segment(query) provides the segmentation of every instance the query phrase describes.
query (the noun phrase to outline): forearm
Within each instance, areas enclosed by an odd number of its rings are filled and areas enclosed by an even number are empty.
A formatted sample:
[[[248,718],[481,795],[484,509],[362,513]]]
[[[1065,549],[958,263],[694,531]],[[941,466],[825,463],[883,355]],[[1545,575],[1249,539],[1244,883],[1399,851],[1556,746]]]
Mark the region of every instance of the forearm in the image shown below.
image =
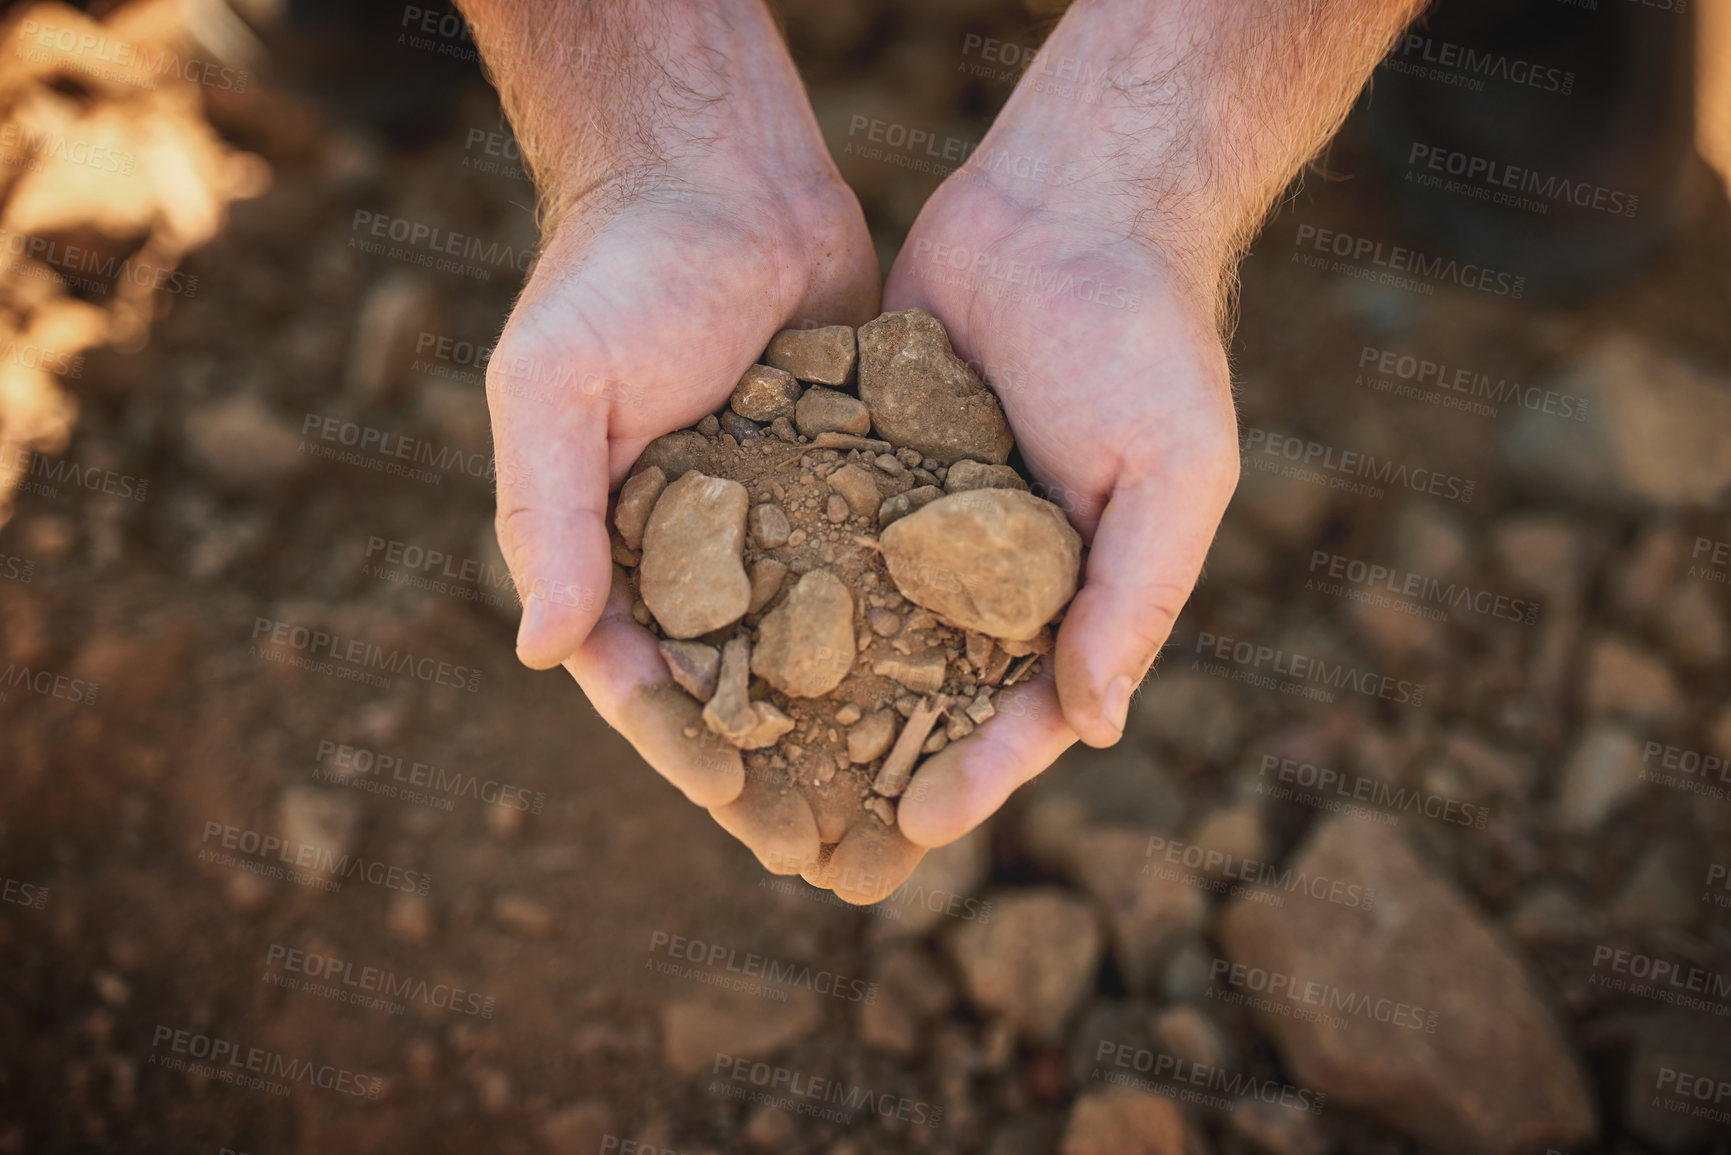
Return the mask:
[[[1334,134],[1375,67],[1426,0],[1077,0],[1050,37],[975,157],[987,169],[1007,155],[1042,154],[1043,170],[1061,174],[1058,185],[1010,191],[1105,227],[1126,229],[1158,248],[1178,276],[1193,282],[1221,309],[1234,266],[1283,188]],[[1049,91],[1053,76],[1071,78],[1064,92]]]
[[[694,181],[708,168],[738,171],[738,157],[778,163],[789,185],[827,175],[827,154],[804,101],[787,100],[801,85],[762,0],[458,0],[543,200],[544,231],[550,234],[574,207],[601,199],[611,187],[636,196],[644,183],[662,179]],[[732,157],[732,165],[711,162]]]

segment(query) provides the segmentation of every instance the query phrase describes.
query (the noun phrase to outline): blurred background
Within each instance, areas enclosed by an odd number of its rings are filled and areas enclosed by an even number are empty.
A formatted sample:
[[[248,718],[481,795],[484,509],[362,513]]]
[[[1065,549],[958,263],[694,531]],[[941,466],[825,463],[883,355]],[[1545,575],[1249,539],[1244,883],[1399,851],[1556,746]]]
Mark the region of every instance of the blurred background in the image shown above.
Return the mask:
[[[514,663],[515,598],[494,541],[484,365],[537,243],[532,186],[459,16],[440,5],[284,0],[12,4],[0,36],[0,1152],[900,1152],[1241,1155],[1731,1152],[1731,326],[1727,0],[1445,1],[1387,57],[1340,139],[1280,206],[1245,265],[1233,360],[1243,425],[1244,477],[1192,600],[1115,749],[1073,752],[877,908],[854,910],[795,879],[778,879],[640,762],[564,677]],[[834,155],[864,205],[886,267],[929,192],[979,140],[1059,12],[1045,0],[789,0],[778,9]],[[1096,100],[1098,77],[1051,75],[1056,99]],[[387,657],[384,675],[331,657],[352,644]]]

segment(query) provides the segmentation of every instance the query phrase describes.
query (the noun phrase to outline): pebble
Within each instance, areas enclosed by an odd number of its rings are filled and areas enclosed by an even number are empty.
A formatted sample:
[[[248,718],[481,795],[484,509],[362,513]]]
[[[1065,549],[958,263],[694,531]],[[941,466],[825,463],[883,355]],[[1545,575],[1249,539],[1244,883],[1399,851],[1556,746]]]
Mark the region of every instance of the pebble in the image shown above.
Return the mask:
[[[691,471],[667,486],[650,515],[643,537],[643,558],[638,574],[641,597],[669,637],[690,638],[717,630],[741,618],[749,606],[750,584],[741,559],[748,503],[747,491],[740,483]]]
[[[1072,1106],[1059,1146],[1059,1155],[1187,1155],[1186,1126],[1182,1110],[1176,1103],[1162,1095],[1132,1087],[1113,1087],[1085,1093]]]
[[[308,458],[300,451],[301,437],[294,423],[278,414],[269,405],[250,393],[239,393],[223,399],[200,403],[186,418],[182,437],[189,455],[216,479],[237,489],[262,490],[280,485],[303,468]]]
[[[859,395],[870,410],[872,423],[881,437],[918,452],[922,460],[931,458],[934,466],[966,458],[1000,465],[1007,460],[1013,441],[999,401],[967,364],[954,354],[942,324],[922,309],[911,309],[882,315],[859,329]]]
[[[769,434],[779,440],[789,444],[795,444],[800,440],[800,436],[791,421],[786,417],[776,417],[769,427]]]
[[[1081,540],[1055,506],[1031,495],[1012,490],[982,489],[944,497],[888,526],[880,537],[884,560],[901,594],[966,629],[1001,639],[1029,640],[1036,636],[1075,593],[1080,568]]]
[[[942,654],[934,651],[928,651],[919,655],[909,657],[893,656],[880,659],[872,664],[872,674],[890,678],[916,694],[934,693],[942,687],[947,665]]]
[[[667,476],[660,468],[651,466],[633,475],[621,486],[615,508],[615,524],[627,548],[637,551],[641,546],[644,531],[654,506],[668,484]]]
[[[720,414],[719,423],[724,436],[733,438],[735,442],[742,445],[757,439],[762,435],[762,431],[758,425],[730,410]]]
[[[794,423],[800,433],[810,437],[827,432],[863,435],[871,430],[871,415],[860,398],[814,385],[804,393],[797,404]]]
[[[793,375],[781,369],[764,365],[754,365],[745,372],[736,386],[729,403],[733,412],[753,422],[768,424],[779,418],[792,418],[802,390]]]
[[[1069,892],[1055,887],[1035,886],[1012,891],[994,901],[991,920],[965,923],[947,941],[970,1001],[983,1011],[1004,1015],[1024,1037],[1043,1042],[1056,1042],[1068,1020],[1096,982],[1103,945],[1101,931],[1091,905]]]
[[[696,430],[706,437],[713,438],[719,435],[720,429],[719,421],[714,414],[707,414],[697,422]]]
[[[902,629],[902,619],[896,614],[886,609],[874,609],[867,612],[866,619],[871,632],[881,637],[892,637]]]
[[[788,516],[780,506],[772,503],[763,503],[752,507],[748,516],[748,525],[753,540],[760,548],[771,549],[786,544],[792,531]]]
[[[1619,636],[1606,636],[1595,640],[1588,655],[1584,694],[1586,710],[1595,716],[1614,715],[1632,719],[1654,726],[1676,723],[1682,711],[1682,696],[1674,678],[1660,657]]]
[[[863,715],[849,727],[847,735],[848,754],[850,762],[857,764],[869,763],[883,756],[888,750],[897,732],[897,721],[895,713],[890,710],[877,710]]]
[[[866,801],[864,805],[865,809],[873,814],[887,827],[894,827],[896,823],[896,811],[895,804],[888,799],[880,796],[873,796]]]
[[[653,466],[660,468],[667,478],[681,478],[688,472],[699,467],[710,446],[710,440],[695,430],[681,430],[663,435],[651,441],[640,456],[637,465],[638,470]]]
[[[590,1155],[603,1147],[614,1129],[613,1116],[607,1104],[600,1100],[588,1100],[561,1108],[544,1120],[540,1128],[545,1155]]]
[[[552,934],[555,920],[551,910],[538,898],[520,894],[507,893],[496,896],[491,907],[492,918],[501,927],[521,938],[544,939]]]
[[[834,325],[810,329],[787,329],[775,334],[765,353],[764,360],[770,365],[783,370],[802,381],[826,385],[841,385],[846,383],[854,372],[857,354],[856,336],[852,326]]]
[[[946,492],[954,493],[983,488],[1004,488],[1025,491],[1029,489],[1028,482],[1010,466],[985,464],[968,460],[961,460],[948,467],[943,479]]]
[[[759,557],[751,566],[749,577],[751,590],[747,613],[759,613],[775,598],[784,583],[788,568],[786,563],[774,557]]]
[[[893,476],[900,476],[906,471],[906,467],[894,456],[886,453],[878,455],[874,460],[875,465],[886,474]]]
[[[850,508],[845,498],[839,494],[830,494],[827,500],[826,507],[826,517],[829,522],[839,525],[847,520],[850,514]]]
[[[852,628],[853,601],[844,583],[829,571],[818,569],[802,575],[784,602],[766,616],[760,627],[758,644],[751,654],[751,670],[782,692],[795,697],[818,697],[834,689],[851,669],[855,652]]]
[[[1201,931],[1208,913],[1207,901],[1186,869],[1149,857],[1147,834],[1129,829],[1077,825],[1046,840],[1061,842],[1068,874],[1099,903],[1110,931],[1111,947],[1116,967],[1131,991],[1148,992],[1155,988],[1167,963],[1181,945]],[[1050,824],[1050,814],[1041,819]]]
[[[688,1078],[710,1069],[720,1053],[749,1059],[761,1058],[807,1035],[819,1025],[822,1015],[818,994],[797,985],[786,989],[789,998],[785,1002],[746,993],[707,986],[686,999],[661,1004],[662,1043],[665,1060],[677,1075]]]
[[[1597,1129],[1585,1074],[1520,959],[1470,902],[1411,851],[1401,834],[1381,824],[1349,817],[1325,819],[1286,865],[1297,875],[1373,883],[1379,899],[1370,909],[1326,902],[1294,902],[1278,908],[1249,895],[1230,901],[1216,928],[1225,957],[1233,962],[1355,993],[1371,1006],[1384,999],[1409,1008],[1405,1022],[1349,1013],[1349,1029],[1251,1008],[1252,1017],[1272,1040],[1293,1080],[1444,1152],[1517,1155],[1550,1147],[1569,1151],[1589,1142]]]
[[[871,473],[857,465],[849,464],[838,469],[827,478],[829,486],[842,497],[853,514],[868,517],[874,515],[880,506],[881,498],[877,483]]]
[[[1619,723],[1598,723],[1588,727],[1564,764],[1558,791],[1558,813],[1565,830],[1584,834],[1595,829],[1628,798],[1639,790],[1642,773],[1642,745],[1635,733]]]
[[[721,655],[716,647],[700,643],[674,640],[660,640],[658,648],[675,682],[702,703],[709,701],[714,695],[719,675]]]
[[[277,828],[288,852],[294,855],[307,854],[307,861],[332,863],[343,858],[352,849],[359,827],[361,816],[353,791],[336,791],[307,786],[293,786],[283,790],[277,804]]]

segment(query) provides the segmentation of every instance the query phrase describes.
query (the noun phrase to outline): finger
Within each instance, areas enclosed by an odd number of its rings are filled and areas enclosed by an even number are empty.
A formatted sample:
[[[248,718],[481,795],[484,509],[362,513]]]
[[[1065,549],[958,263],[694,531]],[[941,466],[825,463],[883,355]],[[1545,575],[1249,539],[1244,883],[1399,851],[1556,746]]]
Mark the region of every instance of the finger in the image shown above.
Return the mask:
[[[810,885],[831,890],[844,901],[857,905],[875,904],[891,894],[907,880],[926,853],[926,848],[913,844],[897,827],[886,827],[874,817],[861,816],[821,866],[814,865],[801,873]]]
[[[1033,680],[996,696],[997,714],[968,736],[927,758],[917,769],[898,807],[898,827],[906,838],[918,846],[929,848],[946,845],[965,835],[994,813],[1015,789],[1050,765],[1077,738],[1060,711],[1051,673],[1044,672]]]
[[[821,850],[814,816],[800,791],[774,775],[754,773],[746,776],[744,787],[732,802],[710,808],[710,813],[722,827],[750,849],[766,869],[775,874],[798,874],[806,864],[818,859]]]
[[[576,653],[564,663],[603,719],[633,744],[645,761],[697,805],[707,808],[725,805],[740,795],[745,776],[739,751],[710,731],[701,719],[701,705],[673,682],[652,636],[631,618],[629,588],[622,576],[615,582],[598,622]]]
[[[519,660],[533,669],[549,669],[572,655],[594,627],[610,584],[610,547],[605,519],[608,488],[607,424],[605,406],[593,403],[533,404],[510,396],[508,379],[489,371],[489,393],[498,477],[496,528],[500,547],[524,603],[516,646]]]
[[[1084,582],[1061,624],[1055,654],[1058,693],[1066,720],[1083,742],[1096,747],[1113,745],[1123,734],[1131,693],[1149,670],[1193,588],[1236,478],[1236,462],[1228,469],[1166,461],[1158,473],[1121,481],[1112,493],[1093,536]]]

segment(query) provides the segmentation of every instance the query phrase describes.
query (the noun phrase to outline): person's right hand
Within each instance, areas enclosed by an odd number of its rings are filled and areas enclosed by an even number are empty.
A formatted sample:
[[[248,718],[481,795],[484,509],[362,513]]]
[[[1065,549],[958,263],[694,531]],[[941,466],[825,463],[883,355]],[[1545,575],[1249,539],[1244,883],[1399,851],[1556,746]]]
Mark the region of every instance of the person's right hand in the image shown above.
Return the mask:
[[[631,618],[629,591],[614,580],[607,521],[609,497],[649,441],[723,407],[740,376],[779,329],[802,322],[861,324],[876,314],[880,288],[879,267],[858,203],[837,174],[781,43],[770,30],[760,43],[780,59],[755,63],[750,81],[733,89],[725,105],[704,109],[706,142],[650,169],[625,169],[565,207],[489,361],[488,388],[498,474],[497,537],[525,606],[517,643],[518,658],[536,670],[564,664],[604,719],[629,739],[649,763],[771,866],[785,874],[818,857],[815,821],[777,802],[765,784],[746,784],[738,752],[703,730],[696,705],[674,687],[652,636]]]

